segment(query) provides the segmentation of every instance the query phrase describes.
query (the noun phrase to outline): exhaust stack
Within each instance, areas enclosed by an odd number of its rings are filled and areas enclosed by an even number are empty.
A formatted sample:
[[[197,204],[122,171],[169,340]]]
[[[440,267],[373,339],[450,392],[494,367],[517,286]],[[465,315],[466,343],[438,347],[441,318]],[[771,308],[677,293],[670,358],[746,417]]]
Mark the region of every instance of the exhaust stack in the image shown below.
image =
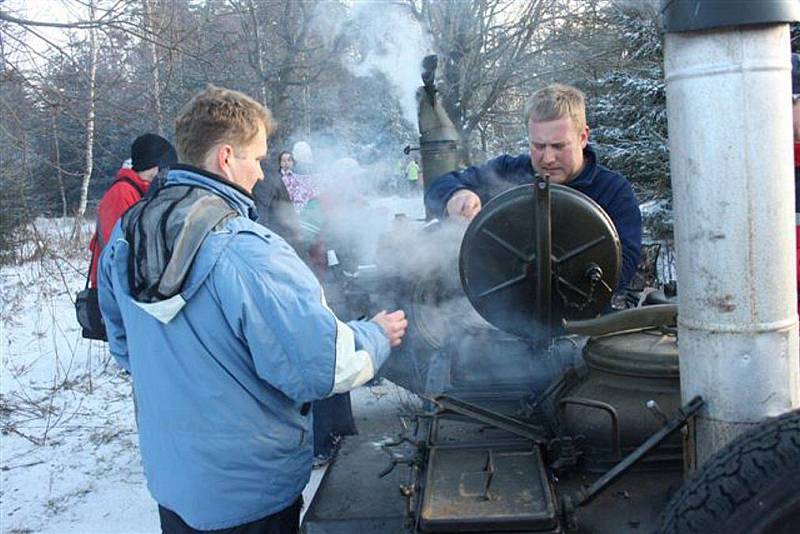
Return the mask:
[[[426,188],[437,178],[458,168],[457,149],[459,138],[457,131],[442,105],[441,98],[435,85],[435,76],[438,63],[437,55],[429,55],[424,58],[422,64],[423,71],[422,75],[423,85],[417,91],[416,96],[418,104],[418,123],[420,135],[420,146],[422,169]],[[426,217],[431,217],[426,208]]]
[[[678,266],[680,373],[683,402],[701,394],[707,404],[697,419],[687,456],[692,470],[720,448],[755,423],[800,406],[800,374],[794,232],[789,21],[798,19],[800,8],[796,2],[724,2],[720,1],[665,1],[665,68],[670,156]]]

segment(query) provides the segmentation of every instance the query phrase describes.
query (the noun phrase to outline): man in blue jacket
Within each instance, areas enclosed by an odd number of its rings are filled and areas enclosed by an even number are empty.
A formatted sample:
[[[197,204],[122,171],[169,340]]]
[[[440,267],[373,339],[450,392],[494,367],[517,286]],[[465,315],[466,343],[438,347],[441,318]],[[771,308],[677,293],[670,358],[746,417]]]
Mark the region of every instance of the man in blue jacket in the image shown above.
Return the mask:
[[[402,311],[378,313],[371,321],[341,322],[330,310],[315,276],[281,237],[256,222],[252,188],[263,176],[261,164],[267,153],[267,138],[274,128],[269,110],[241,93],[210,86],[186,104],[175,124],[179,165],[172,168],[159,192],[128,210],[115,228],[100,261],[99,297],[113,357],[133,376],[141,452],[148,488],[158,504],[163,532],[297,532],[302,492],[312,468],[311,401],[357,387],[371,379],[395,345],[400,344],[407,324]]]
[[[589,130],[586,121],[584,94],[574,87],[555,84],[535,92],[526,106],[526,118],[529,140],[529,154],[513,157],[505,154],[482,165],[447,174],[432,181],[425,193],[425,203],[429,210],[437,216],[460,216],[470,220],[480,211],[482,204],[498,194],[514,186],[533,182],[535,174],[549,174],[551,183],[566,185],[584,193],[598,203],[612,219],[619,234],[622,246],[622,267],[619,287],[624,287],[631,279],[639,263],[641,244],[641,216],[632,187],[625,177],[599,164],[594,150],[588,145]]]

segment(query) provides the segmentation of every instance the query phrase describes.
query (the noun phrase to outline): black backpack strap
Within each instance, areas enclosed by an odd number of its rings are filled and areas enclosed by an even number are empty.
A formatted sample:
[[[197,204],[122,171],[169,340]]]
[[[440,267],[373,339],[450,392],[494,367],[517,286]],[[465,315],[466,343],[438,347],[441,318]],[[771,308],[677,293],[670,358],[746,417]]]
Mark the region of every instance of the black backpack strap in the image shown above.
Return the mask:
[[[121,177],[121,178],[116,181],[119,182],[125,182],[132,186],[139,194],[140,197],[144,196],[144,192],[140,185],[135,182],[131,179],[127,177]]]
[[[96,217],[96,230],[95,234],[96,236],[97,248],[101,250],[105,247],[105,244],[102,232],[101,224],[99,214]],[[94,249],[93,252],[94,255]]]
[[[92,254],[90,262],[89,269],[87,272],[85,285],[84,290],[88,289],[90,282],[90,278],[92,267],[94,264],[96,256],[96,251],[97,247],[92,247]],[[97,267],[99,270],[99,265]]]

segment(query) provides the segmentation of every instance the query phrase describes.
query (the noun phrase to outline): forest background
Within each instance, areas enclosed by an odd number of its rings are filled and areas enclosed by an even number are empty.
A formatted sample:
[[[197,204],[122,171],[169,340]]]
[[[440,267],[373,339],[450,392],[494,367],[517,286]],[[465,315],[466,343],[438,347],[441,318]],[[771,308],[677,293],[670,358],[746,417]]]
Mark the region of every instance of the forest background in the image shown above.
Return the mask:
[[[243,91],[267,105],[281,124],[269,147],[271,171],[276,153],[303,139],[372,167],[377,185],[391,179],[406,145],[416,145],[414,89],[420,84],[420,61],[425,54],[436,53],[441,58],[438,81],[450,115],[461,136],[461,163],[468,166],[502,153],[521,153],[527,150],[526,131],[520,116],[524,101],[535,89],[555,81],[574,84],[587,92],[591,138],[606,165],[629,176],[641,200],[670,201],[666,118],[658,2],[641,0],[399,0],[395,1],[297,0],[39,0],[34,11],[13,0],[0,1],[0,263],[17,262],[36,216],[74,217],[73,240],[85,239],[78,231],[129,152],[131,140],[149,130],[173,139],[175,115],[191,95],[209,83]],[[647,222],[657,232],[670,232],[659,220]],[[792,31],[793,48],[798,44],[800,32]]]

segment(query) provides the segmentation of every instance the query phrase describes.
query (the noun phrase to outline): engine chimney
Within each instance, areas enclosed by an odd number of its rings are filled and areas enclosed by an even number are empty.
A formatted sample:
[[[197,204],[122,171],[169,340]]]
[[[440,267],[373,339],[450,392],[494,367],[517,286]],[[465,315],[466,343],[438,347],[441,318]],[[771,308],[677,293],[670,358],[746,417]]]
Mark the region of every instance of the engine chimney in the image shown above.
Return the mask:
[[[717,450],[758,421],[798,407],[800,399],[797,298],[795,257],[789,21],[798,20],[800,9],[797,2],[694,1],[678,0],[662,3],[666,33],[664,50],[670,158],[678,265],[680,374],[683,401],[702,394],[706,404],[696,423],[688,453],[696,468]]]
[[[420,134],[420,146],[422,169],[426,188],[437,178],[456,169],[457,165],[457,144],[460,137],[442,105],[441,98],[435,86],[435,75],[438,63],[437,55],[430,55],[425,57],[422,63],[423,70],[422,75],[423,85],[417,90],[418,114],[418,122]],[[426,207],[426,216],[430,216]]]

